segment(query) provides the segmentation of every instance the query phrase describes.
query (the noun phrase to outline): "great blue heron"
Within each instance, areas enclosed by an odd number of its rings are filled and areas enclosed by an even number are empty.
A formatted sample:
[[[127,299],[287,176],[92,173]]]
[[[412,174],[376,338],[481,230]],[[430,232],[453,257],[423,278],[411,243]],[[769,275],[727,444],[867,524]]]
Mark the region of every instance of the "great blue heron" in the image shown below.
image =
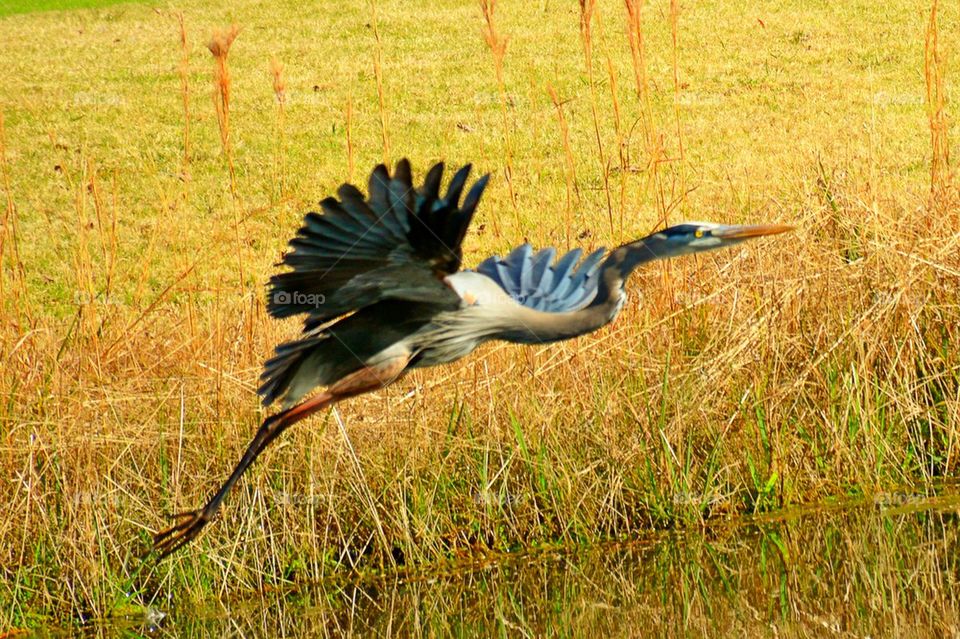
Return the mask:
[[[230,476],[202,509],[176,515],[176,524],[154,536],[154,549],[163,557],[194,539],[219,509],[226,495],[259,454],[288,427],[335,402],[389,385],[410,369],[448,363],[466,356],[483,343],[495,339],[522,344],[543,344],[587,334],[613,321],[625,303],[624,284],[636,267],[648,261],[732,246],[747,239],[789,231],[791,227],[777,224],[730,226],[699,222],[678,224],[608,252],[599,248],[581,261],[582,250],[576,248],[555,261],[556,251],[550,248],[534,253],[529,243],[520,246],[503,259],[491,256],[473,270],[461,271],[461,245],[489,176],[476,180],[461,206],[460,201],[471,168],[469,164],[458,170],[441,196],[442,162],[434,165],[419,188],[413,186],[409,161],[403,159],[391,177],[385,165],[376,166],[370,177],[367,198],[354,185],[342,184],[336,197],[321,201],[322,214],[309,212],[282,262],[292,269],[270,278],[268,312],[277,318],[306,314],[304,329],[299,339],[277,346],[274,357],[266,361],[259,392],[265,406],[282,398],[283,410],[264,421]],[[327,389],[302,402],[304,396],[319,385]]]

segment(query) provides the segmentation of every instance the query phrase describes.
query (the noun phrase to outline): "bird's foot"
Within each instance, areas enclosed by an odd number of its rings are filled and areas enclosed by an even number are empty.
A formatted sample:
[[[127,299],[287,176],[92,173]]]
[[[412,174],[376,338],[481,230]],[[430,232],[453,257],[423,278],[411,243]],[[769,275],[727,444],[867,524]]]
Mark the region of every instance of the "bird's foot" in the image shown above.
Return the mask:
[[[172,516],[176,523],[168,528],[154,535],[152,551],[157,553],[161,559],[175,552],[196,538],[212,517],[212,513],[208,513],[206,508],[178,513]]]

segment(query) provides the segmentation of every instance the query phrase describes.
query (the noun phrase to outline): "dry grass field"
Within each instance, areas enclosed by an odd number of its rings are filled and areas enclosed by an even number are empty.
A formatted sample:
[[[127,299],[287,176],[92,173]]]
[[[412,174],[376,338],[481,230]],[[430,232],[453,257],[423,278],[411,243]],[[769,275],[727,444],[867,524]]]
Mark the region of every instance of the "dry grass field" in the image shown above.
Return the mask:
[[[804,3],[659,0],[587,3],[512,0],[304,4],[186,0],[175,5],[132,4],[0,16],[4,69],[0,76],[0,512],[0,629],[116,615],[160,597],[196,602],[349,573],[428,571],[528,547],[585,545],[665,528],[694,528],[727,518],[850,497],[879,500],[897,490],[931,491],[960,469],[960,209],[950,153],[960,7],[900,0]],[[432,162],[465,163],[494,175],[465,244],[467,266],[519,244],[609,247],[679,220],[794,223],[797,231],[725,252],[653,265],[635,279],[627,309],[613,326],[572,342],[536,349],[493,344],[458,365],[411,374],[384,391],[355,399],[292,430],[262,456],[199,542],[160,564],[139,560],[168,513],[198,506],[229,472],[264,415],[255,393],[262,361],[299,326],[268,319],[263,287],[305,212],[347,179],[363,184],[375,163],[410,157],[418,180]]]

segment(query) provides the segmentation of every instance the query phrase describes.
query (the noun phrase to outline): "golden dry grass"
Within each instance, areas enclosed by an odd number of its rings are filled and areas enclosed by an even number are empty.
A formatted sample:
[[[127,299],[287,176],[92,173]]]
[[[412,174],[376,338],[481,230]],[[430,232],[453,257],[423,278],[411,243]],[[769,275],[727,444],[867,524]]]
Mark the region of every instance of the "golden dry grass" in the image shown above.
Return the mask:
[[[424,13],[398,1],[311,11],[241,2],[228,10],[196,0],[171,12],[134,4],[87,12],[14,16],[0,21],[7,70],[1,75],[3,220],[0,330],[3,491],[0,495],[0,626],[30,624],[36,615],[103,616],[127,603],[129,591],[197,599],[345,571],[432,565],[462,556],[544,543],[580,543],[903,485],[928,486],[957,473],[960,394],[960,218],[949,160],[950,65],[959,17],[955,6],[940,6],[937,23],[911,2],[825,3],[789,9],[765,2],[745,14],[733,4],[597,3],[591,13],[557,3],[482,3],[440,2]],[[493,345],[458,366],[414,373],[387,391],[356,399],[284,436],[235,490],[221,518],[194,547],[157,566],[136,560],[166,512],[199,505],[230,469],[262,417],[254,392],[261,362],[297,325],[268,320],[261,288],[302,215],[349,174],[360,180],[377,161],[409,156],[419,172],[437,158],[496,173],[467,244],[467,264],[522,242],[591,248],[641,236],[665,220],[782,221],[799,226],[792,236],[650,268],[631,285],[631,302],[616,324],[590,337],[538,350]],[[213,59],[202,43],[231,23],[242,28],[226,55]]]

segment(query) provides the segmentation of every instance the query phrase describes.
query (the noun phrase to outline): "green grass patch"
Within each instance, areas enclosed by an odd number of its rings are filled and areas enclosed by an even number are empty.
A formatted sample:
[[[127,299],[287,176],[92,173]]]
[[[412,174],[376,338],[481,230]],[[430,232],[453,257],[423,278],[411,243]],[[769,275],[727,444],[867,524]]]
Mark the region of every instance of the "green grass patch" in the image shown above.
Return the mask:
[[[135,2],[137,0],[1,0],[0,5],[0,18],[12,15],[51,11],[63,11],[81,9],[97,9],[123,3]]]

